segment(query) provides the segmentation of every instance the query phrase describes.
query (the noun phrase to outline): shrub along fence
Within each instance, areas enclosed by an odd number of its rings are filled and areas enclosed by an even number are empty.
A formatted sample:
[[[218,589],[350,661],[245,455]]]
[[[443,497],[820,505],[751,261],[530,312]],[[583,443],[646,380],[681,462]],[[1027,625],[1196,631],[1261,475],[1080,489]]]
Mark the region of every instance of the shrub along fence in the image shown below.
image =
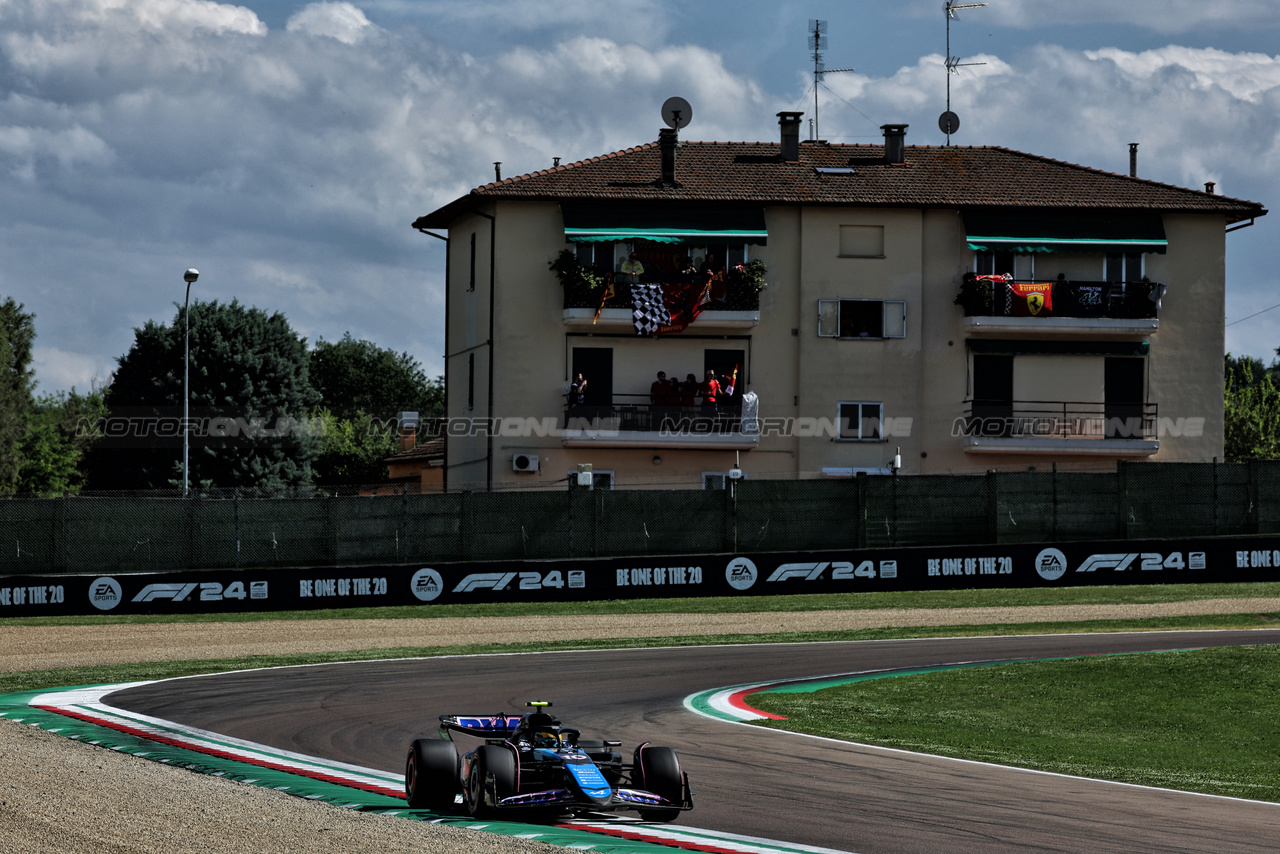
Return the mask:
[[[741,480],[722,490],[558,490],[312,497],[253,497],[232,493],[183,499],[169,495],[86,495],[56,498],[17,498],[0,501],[0,574],[83,573],[237,568],[318,567],[741,552],[788,552],[914,546],[1280,534],[1280,462],[1181,464],[1121,463],[1114,472],[992,472],[980,475],[875,476],[836,480]]]

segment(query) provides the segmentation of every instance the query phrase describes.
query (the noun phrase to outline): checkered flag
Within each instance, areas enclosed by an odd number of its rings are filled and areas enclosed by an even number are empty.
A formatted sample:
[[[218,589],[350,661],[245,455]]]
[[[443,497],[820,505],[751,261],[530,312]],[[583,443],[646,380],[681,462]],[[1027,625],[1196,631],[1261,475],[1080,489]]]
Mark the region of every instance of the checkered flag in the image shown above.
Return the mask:
[[[657,284],[632,284],[631,289],[634,308],[633,315],[637,335],[655,335],[661,327],[669,324],[671,318],[663,299],[662,285]]]

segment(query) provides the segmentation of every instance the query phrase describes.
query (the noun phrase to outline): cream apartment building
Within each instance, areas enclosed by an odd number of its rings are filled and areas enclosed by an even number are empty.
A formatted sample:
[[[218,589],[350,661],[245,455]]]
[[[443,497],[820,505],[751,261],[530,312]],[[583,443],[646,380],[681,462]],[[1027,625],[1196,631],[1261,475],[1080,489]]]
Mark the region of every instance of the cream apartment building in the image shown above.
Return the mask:
[[[653,143],[487,184],[417,220],[413,227],[447,240],[445,489],[560,488],[586,464],[595,487],[722,487],[726,476],[822,478],[897,471],[904,475],[1058,467],[1099,469],[1117,460],[1206,461],[1223,455],[1224,258],[1228,233],[1267,213],[1261,204],[1107,172],[1003,148],[906,145],[906,125],[886,125],[884,145],[838,145],[799,140],[800,113],[778,113],[778,141],[767,143],[682,142],[668,129]],[[733,397],[721,395],[714,410],[685,391],[653,394],[655,376],[733,375]],[[575,265],[613,283],[613,294],[562,281],[550,267],[565,251]],[[620,270],[633,251],[645,268],[635,292]],[[764,288],[741,273],[762,261]],[[572,384],[580,374],[588,383],[580,400]],[[686,259],[704,270],[685,274]]]

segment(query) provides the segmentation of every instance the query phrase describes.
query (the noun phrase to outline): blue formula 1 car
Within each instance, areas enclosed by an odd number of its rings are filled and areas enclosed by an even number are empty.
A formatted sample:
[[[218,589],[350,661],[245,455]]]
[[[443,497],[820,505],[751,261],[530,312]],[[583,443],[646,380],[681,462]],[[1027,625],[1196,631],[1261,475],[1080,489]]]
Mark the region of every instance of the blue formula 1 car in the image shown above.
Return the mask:
[[[531,818],[602,811],[636,810],[644,821],[670,821],[693,806],[687,774],[683,773],[674,749],[643,744],[635,748],[631,764],[623,763],[618,741],[591,741],[579,739],[579,730],[562,725],[558,719],[543,710],[550,702],[531,702],[535,710],[520,717],[503,714],[440,716],[442,739],[415,739],[408,753],[405,776],[406,796],[411,807],[443,812],[452,811],[459,792],[468,811],[476,818],[491,819],[500,816]]]

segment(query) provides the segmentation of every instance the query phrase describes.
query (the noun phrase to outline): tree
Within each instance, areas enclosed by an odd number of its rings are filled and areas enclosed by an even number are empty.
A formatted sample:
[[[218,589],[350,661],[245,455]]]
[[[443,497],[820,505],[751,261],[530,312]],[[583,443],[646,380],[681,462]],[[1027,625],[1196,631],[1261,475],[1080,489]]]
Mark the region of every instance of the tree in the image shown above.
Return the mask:
[[[323,437],[319,455],[313,466],[316,482],[323,485],[354,485],[384,482],[388,476],[388,466],[385,459],[399,450],[396,433],[387,422],[361,412],[351,419],[338,418],[324,408],[313,414],[313,419],[323,424]]]
[[[34,315],[23,311],[24,306],[7,297],[0,305],[0,494],[9,494],[15,490],[22,457],[21,447],[27,427],[27,418],[33,403],[32,393],[33,375],[31,368],[32,347],[34,340]]]
[[[1280,459],[1280,390],[1273,372],[1255,373],[1255,368],[1261,369],[1261,361],[1246,358],[1235,360],[1228,353],[1224,409],[1224,453],[1226,461],[1235,462],[1251,459]]]
[[[81,396],[73,388],[70,393],[41,396],[28,412],[26,428],[22,444],[22,458],[17,476],[16,491],[21,494],[62,495],[78,493],[84,484],[85,473],[80,464],[94,442],[96,428],[106,414],[106,406],[100,391]]]
[[[348,331],[338,343],[318,340],[310,355],[310,374],[314,385],[321,396],[321,404],[339,418],[352,419],[362,412],[391,422],[400,411],[418,412],[422,424],[431,424],[444,414],[444,378],[429,379],[417,361],[407,353],[396,353],[364,340],[354,340]]]
[[[309,489],[312,485],[311,465],[320,444],[307,423],[307,415],[320,398],[309,380],[306,341],[292,330],[284,315],[244,306],[234,300],[229,304],[196,301],[190,307],[190,408],[191,418],[189,478],[193,488],[254,488],[273,492],[285,489]],[[122,358],[107,393],[110,429],[95,452],[90,481],[94,489],[150,489],[182,487],[182,446],[181,419],[184,397],[184,316],[180,306],[171,327],[150,321],[135,330],[135,343]]]

